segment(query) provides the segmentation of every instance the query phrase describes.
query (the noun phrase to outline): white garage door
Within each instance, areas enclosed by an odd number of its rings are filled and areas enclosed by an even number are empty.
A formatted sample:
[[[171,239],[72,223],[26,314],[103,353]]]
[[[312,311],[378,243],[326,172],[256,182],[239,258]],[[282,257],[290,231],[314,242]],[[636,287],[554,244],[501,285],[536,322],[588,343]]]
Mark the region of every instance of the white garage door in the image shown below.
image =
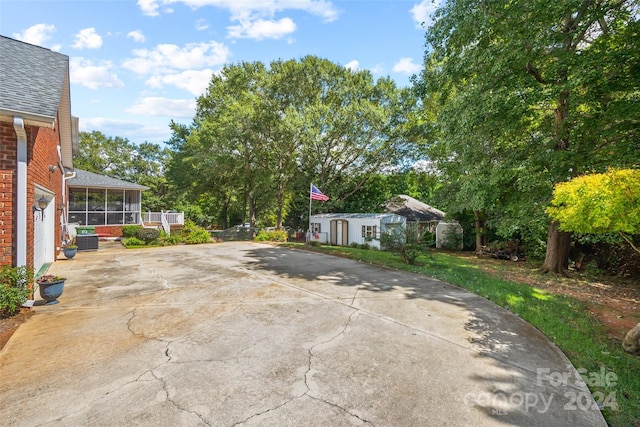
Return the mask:
[[[55,206],[55,199],[50,195],[46,193],[45,198],[51,200],[47,207],[44,211],[36,211],[34,214],[34,272],[38,272],[46,263],[50,263],[54,261],[55,215],[56,215]],[[36,193],[36,201],[43,195]]]

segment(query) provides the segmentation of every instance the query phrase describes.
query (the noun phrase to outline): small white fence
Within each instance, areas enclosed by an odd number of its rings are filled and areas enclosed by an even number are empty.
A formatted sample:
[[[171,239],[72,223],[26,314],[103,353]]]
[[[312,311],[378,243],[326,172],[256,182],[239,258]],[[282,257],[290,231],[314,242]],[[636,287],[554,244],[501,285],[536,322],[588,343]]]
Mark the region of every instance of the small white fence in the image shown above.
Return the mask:
[[[164,230],[169,236],[170,230],[172,225],[184,225],[184,212],[174,212],[163,211],[159,212],[146,212],[142,213],[142,218],[143,224],[156,223],[162,224]]]

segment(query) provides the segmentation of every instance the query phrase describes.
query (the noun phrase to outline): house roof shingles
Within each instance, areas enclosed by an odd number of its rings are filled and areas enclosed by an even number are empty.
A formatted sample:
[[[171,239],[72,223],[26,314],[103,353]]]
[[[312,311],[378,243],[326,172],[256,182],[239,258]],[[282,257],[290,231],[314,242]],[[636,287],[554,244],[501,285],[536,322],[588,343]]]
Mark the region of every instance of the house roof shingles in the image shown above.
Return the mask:
[[[349,219],[358,218],[365,219],[363,218],[370,219],[379,219],[394,215],[393,213],[321,213],[319,214],[313,214],[312,217],[319,218],[328,218]]]
[[[111,189],[138,190],[144,191],[149,189],[149,187],[102,175],[91,172],[75,169],[76,175],[75,177],[68,180],[68,185],[71,187],[104,188]]]
[[[0,110],[18,113],[26,113],[55,119],[59,105],[69,65],[69,56],[52,51],[48,49],[22,42],[0,35]]]
[[[387,211],[404,216],[410,221],[414,221],[423,222],[443,220],[445,216],[444,212],[406,195],[398,195],[385,202],[385,207]]]

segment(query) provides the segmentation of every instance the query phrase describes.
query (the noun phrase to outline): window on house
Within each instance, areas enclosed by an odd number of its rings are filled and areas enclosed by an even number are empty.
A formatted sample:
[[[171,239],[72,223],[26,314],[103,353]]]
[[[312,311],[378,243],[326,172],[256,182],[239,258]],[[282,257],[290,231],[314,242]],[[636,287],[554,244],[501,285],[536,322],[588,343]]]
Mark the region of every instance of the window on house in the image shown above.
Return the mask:
[[[377,239],[377,226],[366,225],[362,225],[362,237],[366,239]]]
[[[311,227],[310,229],[312,233],[320,233],[321,231],[321,223],[311,223]]]

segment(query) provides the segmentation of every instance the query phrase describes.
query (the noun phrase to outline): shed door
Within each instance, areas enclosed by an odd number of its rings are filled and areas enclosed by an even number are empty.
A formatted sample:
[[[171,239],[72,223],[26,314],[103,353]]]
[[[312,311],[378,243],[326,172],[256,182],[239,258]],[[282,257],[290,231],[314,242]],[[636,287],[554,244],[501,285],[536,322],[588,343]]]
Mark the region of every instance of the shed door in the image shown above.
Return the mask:
[[[54,250],[55,244],[54,240],[55,232],[55,199],[50,195],[45,196],[51,200],[47,207],[44,211],[34,211],[34,272],[36,273],[41,269],[43,265],[54,261]],[[42,196],[37,195],[36,200]]]
[[[348,221],[342,220],[332,220],[330,224],[330,236],[332,245],[344,246],[348,246]]]

